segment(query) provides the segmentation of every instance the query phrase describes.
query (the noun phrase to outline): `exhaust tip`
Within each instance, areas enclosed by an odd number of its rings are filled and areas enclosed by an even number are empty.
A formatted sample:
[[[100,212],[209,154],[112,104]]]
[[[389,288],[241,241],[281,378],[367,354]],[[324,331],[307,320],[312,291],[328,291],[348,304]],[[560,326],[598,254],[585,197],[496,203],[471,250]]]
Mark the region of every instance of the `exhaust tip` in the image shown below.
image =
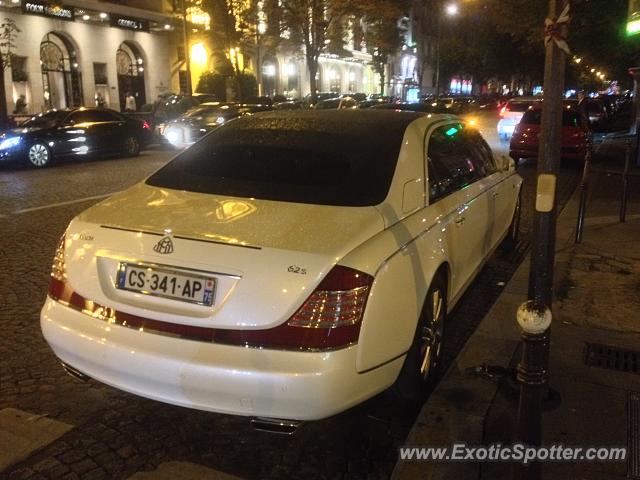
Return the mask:
[[[263,432],[287,435],[292,435],[298,430],[302,423],[302,422],[294,420],[279,419],[259,417],[251,419],[250,423],[254,430]]]
[[[73,367],[63,362],[61,362],[61,364],[66,373],[75,378],[84,382],[90,381],[90,377],[81,372]]]

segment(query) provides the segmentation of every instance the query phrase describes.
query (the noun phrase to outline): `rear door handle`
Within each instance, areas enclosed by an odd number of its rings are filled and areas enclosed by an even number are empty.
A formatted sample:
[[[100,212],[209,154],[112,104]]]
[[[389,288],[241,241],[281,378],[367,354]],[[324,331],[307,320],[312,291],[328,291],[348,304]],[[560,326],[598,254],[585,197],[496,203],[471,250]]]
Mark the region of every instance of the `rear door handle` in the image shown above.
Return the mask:
[[[492,193],[492,197],[495,198],[499,196],[500,194],[499,192],[495,191],[493,192]]]
[[[458,217],[455,221],[455,222],[457,226],[462,226],[466,220],[466,218],[464,217]]]

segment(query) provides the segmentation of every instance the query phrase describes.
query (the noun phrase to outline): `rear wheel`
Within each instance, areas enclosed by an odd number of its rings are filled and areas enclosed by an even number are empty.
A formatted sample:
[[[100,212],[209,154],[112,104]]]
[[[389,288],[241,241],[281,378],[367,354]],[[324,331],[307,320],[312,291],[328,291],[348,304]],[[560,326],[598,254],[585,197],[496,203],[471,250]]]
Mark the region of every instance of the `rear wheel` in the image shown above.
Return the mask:
[[[43,168],[49,165],[51,161],[52,155],[50,150],[47,145],[38,142],[30,145],[27,151],[27,159],[30,166],[36,168]]]
[[[501,248],[506,251],[510,251],[514,250],[518,240],[519,236],[519,230],[521,214],[521,198],[522,194],[521,191],[517,198],[513,217],[506,236],[501,244]]]
[[[137,156],[140,152],[140,146],[139,142],[137,138],[133,136],[130,136],[125,139],[123,151],[125,157],[132,157]]]
[[[435,384],[442,374],[442,354],[443,350],[446,310],[446,286],[443,277],[439,275],[434,278],[428,291],[422,313],[417,326],[412,345],[406,356],[404,364],[397,380],[392,389],[400,399],[413,402],[423,400],[426,394]]]

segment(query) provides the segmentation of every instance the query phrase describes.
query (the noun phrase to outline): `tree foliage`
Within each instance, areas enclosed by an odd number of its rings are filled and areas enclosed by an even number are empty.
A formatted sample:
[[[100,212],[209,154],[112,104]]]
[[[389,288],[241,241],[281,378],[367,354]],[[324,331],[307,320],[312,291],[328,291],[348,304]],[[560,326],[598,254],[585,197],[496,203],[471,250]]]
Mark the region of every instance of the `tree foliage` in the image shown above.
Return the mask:
[[[404,0],[281,0],[281,16],[283,28],[288,32],[289,41],[295,44],[304,46],[304,53],[309,74],[312,101],[316,101],[318,68],[320,55],[325,52],[343,54],[345,23],[351,21],[353,26],[360,27],[360,21],[364,25],[362,35],[370,52],[375,52],[374,66],[379,72],[390,55],[400,44],[397,20],[406,9],[408,1]]]
[[[571,5],[571,18],[568,41],[573,53],[583,60],[579,64],[571,63],[568,71],[567,86],[593,87],[599,83],[590,77],[586,65],[606,72],[608,78],[614,78],[629,84],[630,80],[626,70],[635,63],[640,52],[640,38],[626,38],[625,29],[628,6],[628,0],[572,0]],[[544,52],[543,33],[544,20],[548,14],[548,0],[484,0],[483,5],[486,14],[485,18],[498,34],[506,35],[516,46],[515,55],[508,64],[513,65],[515,73],[520,70],[532,75],[538,72],[542,73]]]

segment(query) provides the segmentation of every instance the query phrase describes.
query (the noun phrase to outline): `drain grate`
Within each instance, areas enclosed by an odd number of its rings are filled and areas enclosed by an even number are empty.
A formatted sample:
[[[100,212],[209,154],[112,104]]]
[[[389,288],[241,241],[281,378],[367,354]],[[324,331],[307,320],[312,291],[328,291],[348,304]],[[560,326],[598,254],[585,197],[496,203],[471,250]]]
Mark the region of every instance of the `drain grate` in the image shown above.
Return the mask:
[[[628,398],[628,429],[628,462],[627,479],[640,480],[640,393],[636,392],[630,392]]]
[[[640,352],[622,349],[614,346],[590,343],[586,342],[585,344],[584,363],[589,366],[593,366],[623,372],[640,374]]]

